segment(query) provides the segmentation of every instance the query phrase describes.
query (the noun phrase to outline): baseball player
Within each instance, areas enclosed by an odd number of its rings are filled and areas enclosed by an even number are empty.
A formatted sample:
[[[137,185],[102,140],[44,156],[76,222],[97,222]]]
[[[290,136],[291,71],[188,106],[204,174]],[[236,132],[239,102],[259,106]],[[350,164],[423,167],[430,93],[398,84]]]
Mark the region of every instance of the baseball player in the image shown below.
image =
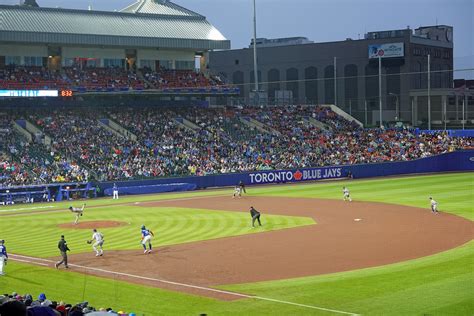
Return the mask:
[[[68,264],[68,260],[67,251],[70,251],[65,240],[65,239],[64,235],[61,235],[61,238],[59,242],[58,243],[58,248],[60,251],[60,255],[61,253],[62,260],[56,263],[55,264],[55,268],[58,269],[59,265],[64,264],[66,269],[70,268],[69,267]]]
[[[252,205],[250,208],[250,212],[252,219],[252,227],[255,227],[255,221],[257,220],[260,226],[262,226],[260,219],[261,214],[260,213],[260,212],[256,210]]]
[[[237,195],[240,199],[241,197],[241,191],[242,191],[241,187],[237,185],[238,186],[235,186],[234,190],[233,197],[234,199]]]
[[[84,207],[87,205],[84,203],[81,208],[78,208],[70,206],[69,209],[71,212],[75,213],[75,220],[74,225],[76,225],[78,223],[79,219],[79,217],[83,215]]]
[[[118,199],[118,192],[119,194],[118,188],[115,182],[113,185],[113,199]]]
[[[144,249],[144,254],[151,253],[152,249],[151,239],[154,237],[154,233],[150,230],[145,227],[145,225],[142,225],[141,230],[141,243]],[[146,245],[148,242],[149,250],[146,249]]]
[[[350,196],[350,192],[348,188],[344,187],[343,188],[343,200],[346,201],[352,202],[352,200]]]
[[[431,209],[432,213],[438,214],[437,206],[437,202],[431,197],[429,197],[429,198],[431,205]]]
[[[95,241],[92,247],[96,253],[96,257],[101,256],[103,256],[103,249],[104,237],[102,233],[97,231],[97,229],[93,229],[93,234],[91,240],[88,240],[87,243],[90,244],[94,241]]]
[[[3,244],[5,243],[4,240],[0,240],[0,276],[5,275],[4,270],[4,268],[7,263],[8,257],[5,245]]]
[[[243,181],[239,181],[239,184],[238,184],[241,189],[242,192],[245,193],[246,193],[245,183],[244,185]]]

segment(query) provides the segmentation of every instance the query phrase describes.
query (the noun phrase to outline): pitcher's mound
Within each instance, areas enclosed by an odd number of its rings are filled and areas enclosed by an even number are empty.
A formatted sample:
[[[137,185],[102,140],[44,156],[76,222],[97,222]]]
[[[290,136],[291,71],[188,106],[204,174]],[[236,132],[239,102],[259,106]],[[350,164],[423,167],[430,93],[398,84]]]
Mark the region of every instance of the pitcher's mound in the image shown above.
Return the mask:
[[[74,229],[84,229],[105,228],[110,228],[124,226],[129,224],[125,222],[115,221],[86,221],[84,222],[79,222],[78,224],[68,223],[65,224],[61,224],[57,225],[61,228]]]

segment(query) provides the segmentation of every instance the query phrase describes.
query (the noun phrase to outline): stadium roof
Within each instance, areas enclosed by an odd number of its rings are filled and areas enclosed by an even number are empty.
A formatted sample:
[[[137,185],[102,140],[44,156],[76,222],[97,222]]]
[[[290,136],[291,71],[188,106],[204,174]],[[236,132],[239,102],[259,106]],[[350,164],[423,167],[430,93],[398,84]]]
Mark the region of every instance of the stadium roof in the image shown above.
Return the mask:
[[[182,7],[178,5],[167,0],[138,0],[138,1],[121,10],[121,12],[134,13],[156,14],[163,15],[188,16],[202,16],[197,13]]]
[[[110,12],[49,8],[41,8],[0,5],[0,41],[5,42],[37,43],[57,45],[86,45],[132,47],[144,47],[200,50],[221,49],[230,49],[230,43],[216,28],[207,21],[205,17],[167,1],[144,0],[136,3],[124,9],[124,12]],[[144,10],[149,10],[151,13],[140,13]]]

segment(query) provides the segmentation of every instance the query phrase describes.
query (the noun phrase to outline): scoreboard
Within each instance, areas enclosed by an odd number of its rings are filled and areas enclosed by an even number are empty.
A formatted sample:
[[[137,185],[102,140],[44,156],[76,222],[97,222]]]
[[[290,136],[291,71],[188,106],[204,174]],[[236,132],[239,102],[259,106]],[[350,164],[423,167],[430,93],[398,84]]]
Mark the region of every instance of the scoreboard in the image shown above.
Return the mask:
[[[73,90],[0,90],[0,97],[5,97],[9,98],[13,97],[24,98],[47,97],[73,97]]]

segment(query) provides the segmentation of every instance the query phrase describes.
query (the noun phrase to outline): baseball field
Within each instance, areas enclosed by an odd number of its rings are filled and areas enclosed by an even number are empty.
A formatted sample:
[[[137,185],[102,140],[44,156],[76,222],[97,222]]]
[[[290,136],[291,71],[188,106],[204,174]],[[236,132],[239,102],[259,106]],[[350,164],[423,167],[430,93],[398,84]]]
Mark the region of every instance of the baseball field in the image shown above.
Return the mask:
[[[67,209],[70,205],[80,207],[83,201],[46,204],[17,205],[0,208],[0,238],[5,239],[10,256],[5,276],[0,277],[0,293],[30,293],[36,296],[44,291],[50,300],[62,300],[72,303],[87,301],[94,307],[111,307],[140,315],[463,315],[474,315],[474,173],[452,173],[445,174],[258,187],[248,187],[242,198],[232,199],[232,189],[207,190],[188,193],[122,197],[118,200],[106,199],[89,200],[78,225],[72,225],[75,216]],[[70,249],[70,269],[55,269],[54,264],[58,259],[57,241],[64,234]],[[91,238],[93,227],[105,235],[104,257],[96,257],[87,240]],[[140,242],[140,227],[144,224],[155,233],[152,253],[144,254]],[[262,226],[252,227],[248,210],[251,205],[262,212]],[[350,188],[353,202],[342,202],[342,186]],[[438,203],[440,214],[431,213],[428,199],[431,195]]]

